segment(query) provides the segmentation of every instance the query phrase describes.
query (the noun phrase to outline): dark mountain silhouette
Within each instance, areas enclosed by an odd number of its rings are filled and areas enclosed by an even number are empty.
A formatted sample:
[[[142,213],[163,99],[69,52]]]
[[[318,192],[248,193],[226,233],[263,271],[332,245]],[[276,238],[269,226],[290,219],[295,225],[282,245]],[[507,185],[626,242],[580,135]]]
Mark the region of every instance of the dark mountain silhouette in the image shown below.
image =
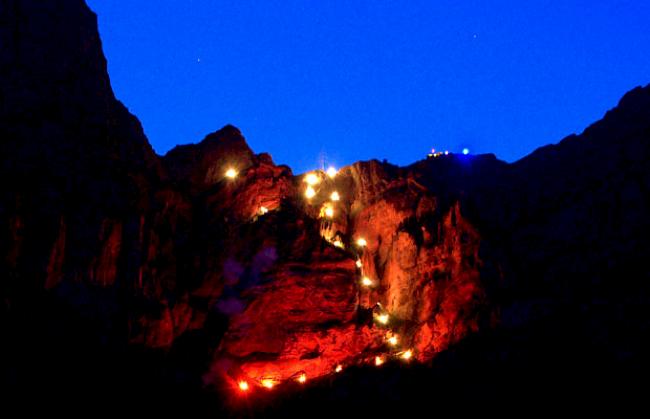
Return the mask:
[[[314,416],[355,411],[384,416],[392,411],[488,408],[591,403],[641,403],[644,386],[633,384],[647,372],[650,289],[647,264],[650,203],[650,86],[634,88],[599,122],[555,145],[543,147],[516,163],[507,164],[491,156],[436,156],[402,168],[373,160],[344,167],[334,177],[316,171],[311,198],[306,175],[294,176],[289,167],[276,165],[268,154],[254,154],[237,128],[228,125],[196,144],[178,146],[163,157],[154,154],[136,118],[113,96],[94,16],[83,1],[0,0],[0,325],[2,332],[0,367],[6,401],[32,401],[20,406],[60,411],[83,411],[88,406],[120,412],[169,413],[173,410],[233,415]]]

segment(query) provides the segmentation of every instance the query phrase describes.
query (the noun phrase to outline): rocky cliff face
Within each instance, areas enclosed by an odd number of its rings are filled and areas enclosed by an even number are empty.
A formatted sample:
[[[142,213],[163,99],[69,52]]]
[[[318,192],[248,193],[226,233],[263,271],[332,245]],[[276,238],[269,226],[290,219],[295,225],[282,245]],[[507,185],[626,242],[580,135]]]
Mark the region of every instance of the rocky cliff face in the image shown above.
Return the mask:
[[[600,328],[599,317],[627,320],[626,349],[640,348],[632,336],[650,330],[646,317],[634,314],[650,301],[642,255],[647,253],[649,186],[650,87],[634,89],[604,119],[585,131],[509,166],[491,156],[441,156],[402,168],[375,161],[354,163],[331,176],[321,170],[295,177],[288,167],[276,165],[268,154],[254,154],[236,127],[226,126],[197,144],[179,146],[163,157],[155,156],[137,121],[112,94],[94,16],[81,0],[54,2],[6,0],[0,3],[0,254],[2,324],[9,332],[9,360],[29,346],[47,345],[70,336],[87,335],[103,351],[122,354],[137,348],[170,360],[183,350],[202,361],[188,375],[219,386],[246,381],[252,388],[334,376],[345,368],[389,362],[428,362],[461,343],[466,337],[496,330],[510,331],[578,306],[586,315],[588,332]],[[602,334],[594,333],[587,340],[602,345]],[[41,355],[26,351],[25,363]],[[19,363],[11,382],[24,366]]]

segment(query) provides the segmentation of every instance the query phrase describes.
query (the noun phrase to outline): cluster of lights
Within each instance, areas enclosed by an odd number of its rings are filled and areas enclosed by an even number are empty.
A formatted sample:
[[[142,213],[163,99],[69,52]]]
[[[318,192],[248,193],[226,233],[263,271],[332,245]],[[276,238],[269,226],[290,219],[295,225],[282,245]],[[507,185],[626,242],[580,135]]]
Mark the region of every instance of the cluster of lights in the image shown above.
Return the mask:
[[[432,158],[430,157],[436,158],[441,156],[444,155],[446,156],[449,155],[449,151],[445,150],[444,152],[442,151],[437,151],[437,153],[435,149],[433,149],[432,148],[431,153],[428,154],[428,157]]]
[[[315,197],[317,193],[314,187],[321,182],[321,175],[312,172],[305,175],[303,180],[307,185],[304,194],[307,199]],[[334,218],[334,209],[331,203],[326,202],[321,209],[321,217]],[[263,378],[259,380],[259,385],[269,390],[273,389],[278,382],[275,378]],[[389,346],[396,347],[399,342],[399,336],[389,331],[386,336],[386,341]],[[383,325],[388,325],[390,318],[388,313],[383,312],[374,316],[376,321]],[[410,360],[413,355],[412,349],[401,351],[393,355],[397,356],[406,361]],[[241,392],[247,392],[252,388],[247,380],[240,380],[236,383]],[[360,283],[364,287],[369,288],[375,286],[375,281],[366,276],[362,276]],[[307,378],[306,373],[302,372],[293,378],[297,383],[304,384],[307,382]],[[233,168],[228,168],[225,173],[225,176],[230,179],[234,179],[238,176],[238,172]],[[379,367],[386,362],[386,358],[380,354],[374,357],[374,364]],[[334,179],[338,172],[334,167],[330,167],[324,172],[330,179]],[[360,248],[365,248],[368,244],[365,238],[359,236],[355,243]],[[340,201],[341,197],[337,191],[333,191],[330,195],[330,201],[335,202]],[[338,238],[330,242],[336,247],[343,249],[345,244]],[[269,212],[268,208],[264,206],[260,206],[258,214],[263,215]],[[334,373],[340,373],[344,368],[342,364],[337,364],[334,369]],[[357,268],[361,269],[363,265],[361,259],[357,259],[355,263]],[[435,157],[444,153],[441,152],[435,153],[435,150],[431,150]],[[469,150],[463,148],[463,154],[468,154]],[[446,150],[445,155],[450,154]]]

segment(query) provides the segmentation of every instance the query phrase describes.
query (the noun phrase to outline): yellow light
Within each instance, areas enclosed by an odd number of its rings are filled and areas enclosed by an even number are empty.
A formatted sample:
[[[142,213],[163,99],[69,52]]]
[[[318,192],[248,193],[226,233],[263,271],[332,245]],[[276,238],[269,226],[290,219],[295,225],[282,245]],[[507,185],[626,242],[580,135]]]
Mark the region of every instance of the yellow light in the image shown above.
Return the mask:
[[[343,366],[339,364],[339,365],[336,366],[335,371],[336,373],[340,373],[343,369]]]
[[[302,373],[297,379],[298,382],[302,384],[304,384],[307,380],[306,374]]]
[[[375,365],[378,366],[382,365],[384,362],[384,361],[383,357],[380,356],[376,356],[375,359]]]
[[[332,166],[330,166],[327,170],[326,172],[327,174],[330,178],[334,178],[337,174],[337,172],[338,172],[336,168]]]
[[[412,351],[410,350],[406,350],[401,356],[402,359],[407,360],[411,359],[412,355]]]
[[[262,386],[263,386],[268,389],[272,389],[274,386],[274,381],[271,379],[263,379],[261,382]]]
[[[387,342],[392,346],[393,346],[397,345],[398,341],[398,338],[395,334],[387,339]]]
[[[361,260],[357,260],[356,263],[355,262],[357,268],[361,268],[362,267],[362,263]]]
[[[377,316],[377,321],[382,324],[387,324],[389,320],[389,315],[387,314],[381,314]]]
[[[333,244],[334,246],[340,248],[344,248],[344,247],[343,243],[339,240],[338,239],[333,242]]]
[[[340,200],[340,196],[338,192],[336,191],[335,191],[330,195],[330,199],[333,201],[338,201]]]
[[[308,200],[309,199],[313,198],[316,194],[316,192],[312,186],[308,186],[305,192],[305,196]]]
[[[369,287],[373,285],[373,281],[369,278],[367,277],[363,277],[361,280],[362,285],[366,287]]]
[[[259,210],[259,212],[262,216],[263,215],[269,212],[269,209],[267,207],[263,206],[261,206]]]
[[[317,174],[313,173],[310,173],[305,176],[304,180],[308,185],[312,186],[317,184],[321,181],[320,180]]]
[[[367,246],[367,242],[364,238],[361,238],[357,239],[356,243],[359,247],[363,247]]]
[[[334,215],[334,211],[332,207],[328,206],[325,209],[325,214],[328,218],[332,218]]]
[[[249,389],[249,384],[245,381],[243,380],[238,382],[238,386],[241,391],[248,391]]]
[[[225,172],[225,176],[231,179],[233,179],[237,177],[238,173],[234,168],[230,168]]]

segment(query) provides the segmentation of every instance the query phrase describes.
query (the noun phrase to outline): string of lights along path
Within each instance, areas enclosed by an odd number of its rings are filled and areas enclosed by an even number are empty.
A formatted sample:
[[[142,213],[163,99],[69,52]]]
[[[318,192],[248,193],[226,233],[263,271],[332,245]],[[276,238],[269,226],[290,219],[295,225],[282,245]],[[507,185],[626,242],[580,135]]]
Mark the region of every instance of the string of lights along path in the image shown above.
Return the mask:
[[[373,317],[378,326],[386,328],[385,339],[387,345],[397,351],[376,355],[370,362],[376,366],[381,366],[390,358],[397,358],[407,362],[413,358],[413,350],[408,348],[399,351],[401,337],[388,326],[391,321],[391,316],[378,302],[379,312],[373,313]],[[326,171],[319,170],[310,172],[302,176],[305,187],[303,193],[309,205],[318,194],[317,187],[326,176],[333,180],[337,177],[338,171],[335,167],[329,167]],[[240,377],[237,383],[237,387],[241,393],[248,393],[255,387],[271,391],[283,382],[273,377],[264,377],[258,380],[252,380],[248,377]],[[341,200],[341,195],[335,190],[329,194],[329,200],[322,204],[318,217],[328,221],[336,218],[335,203]],[[359,286],[363,289],[372,289],[378,284],[375,280],[364,275],[362,262],[358,254],[355,264],[359,272]],[[297,371],[293,376],[285,381],[292,380],[300,384],[305,384],[308,379],[304,371]],[[326,241],[335,247],[345,250],[345,245],[338,236],[332,237],[323,237]],[[359,253],[363,252],[368,243],[364,237],[357,237],[354,243]],[[427,155],[428,159],[451,155],[450,151],[437,151],[433,149]],[[224,174],[227,179],[233,180],[237,178],[238,172],[234,167],[228,167]],[[333,371],[334,374],[342,372],[345,366],[341,364],[337,364]],[[262,205],[258,210],[259,215],[265,215],[270,210]],[[463,148],[462,155],[469,155],[469,149]]]

